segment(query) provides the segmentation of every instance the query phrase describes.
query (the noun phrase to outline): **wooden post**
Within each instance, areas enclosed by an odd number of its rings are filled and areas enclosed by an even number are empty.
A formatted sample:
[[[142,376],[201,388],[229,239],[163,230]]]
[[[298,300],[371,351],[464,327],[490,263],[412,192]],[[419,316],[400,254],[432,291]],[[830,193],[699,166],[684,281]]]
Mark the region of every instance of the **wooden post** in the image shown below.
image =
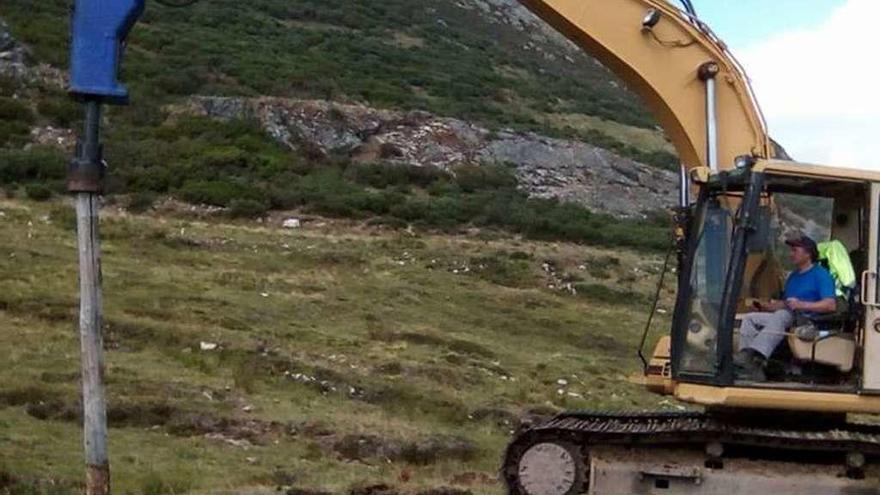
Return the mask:
[[[96,100],[86,101],[86,122],[84,139],[78,144],[77,157],[72,164],[68,187],[76,196],[80,295],[80,326],[85,459],[87,467],[86,495],[108,495],[110,491],[110,474],[107,447],[107,427],[105,397],[103,381],[104,369],[103,355],[101,273],[99,231],[99,195],[103,170],[100,142],[100,102]]]

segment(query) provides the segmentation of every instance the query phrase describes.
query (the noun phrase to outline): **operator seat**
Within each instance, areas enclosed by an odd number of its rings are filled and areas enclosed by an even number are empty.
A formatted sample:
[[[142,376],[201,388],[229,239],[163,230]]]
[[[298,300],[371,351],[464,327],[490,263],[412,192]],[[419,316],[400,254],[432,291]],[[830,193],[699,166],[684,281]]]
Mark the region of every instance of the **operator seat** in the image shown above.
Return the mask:
[[[840,241],[831,241],[823,244],[839,243],[837,263],[843,263],[849,265],[835,269],[828,265],[828,257],[820,258],[819,262],[832,273],[838,293],[837,302],[837,311],[833,314],[814,317],[810,320],[818,327],[819,333],[811,340],[805,340],[792,333],[788,337],[788,344],[795,360],[803,362],[815,363],[833,367],[842,373],[849,373],[854,365],[857,347],[855,330],[859,321],[861,305],[857,298],[858,290],[857,284],[849,287],[841,285],[838,275],[840,271],[847,271],[851,274],[847,279],[854,279],[851,260],[847,251]]]

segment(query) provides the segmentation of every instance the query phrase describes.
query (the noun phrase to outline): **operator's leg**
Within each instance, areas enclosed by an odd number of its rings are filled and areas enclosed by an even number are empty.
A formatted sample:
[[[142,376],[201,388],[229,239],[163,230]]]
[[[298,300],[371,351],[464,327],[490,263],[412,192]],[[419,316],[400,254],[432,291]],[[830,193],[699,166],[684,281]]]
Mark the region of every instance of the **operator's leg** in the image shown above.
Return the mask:
[[[740,329],[739,350],[741,351],[747,348],[750,348],[752,343],[759,333],[761,328],[763,328],[766,324],[766,317],[770,316],[770,313],[749,313],[742,317]]]
[[[793,324],[793,316],[791,312],[785,309],[770,313],[762,313],[760,318],[756,318],[754,321],[763,327],[745,346],[741,346],[742,349],[748,348],[756,351],[766,358],[769,358],[785,336],[785,331]]]

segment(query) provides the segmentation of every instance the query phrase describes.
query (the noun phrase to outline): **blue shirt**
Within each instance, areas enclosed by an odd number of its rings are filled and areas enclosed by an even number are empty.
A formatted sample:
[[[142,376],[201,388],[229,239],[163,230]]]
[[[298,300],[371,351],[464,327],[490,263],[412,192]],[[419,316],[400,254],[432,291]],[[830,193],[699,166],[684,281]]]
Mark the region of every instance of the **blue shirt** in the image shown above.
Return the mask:
[[[824,299],[836,297],[835,286],[833,279],[827,269],[815,263],[812,268],[802,273],[796,270],[790,274],[785,284],[784,299],[795,298],[807,302],[817,302]]]

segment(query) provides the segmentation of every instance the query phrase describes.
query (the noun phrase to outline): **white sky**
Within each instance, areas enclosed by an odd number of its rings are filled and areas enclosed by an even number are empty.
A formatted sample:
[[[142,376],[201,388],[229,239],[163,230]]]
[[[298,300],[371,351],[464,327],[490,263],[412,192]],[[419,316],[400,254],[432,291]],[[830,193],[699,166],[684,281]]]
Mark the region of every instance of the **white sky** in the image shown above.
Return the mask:
[[[877,93],[880,82],[880,0],[846,0],[821,23],[811,28],[793,28],[754,42],[748,47],[735,49],[735,53],[744,65],[753,82],[759,101],[766,115],[772,136],[783,145],[796,160],[834,166],[880,169],[880,158],[876,150],[880,137],[880,97]],[[810,0],[803,0],[803,8],[809,9]]]

